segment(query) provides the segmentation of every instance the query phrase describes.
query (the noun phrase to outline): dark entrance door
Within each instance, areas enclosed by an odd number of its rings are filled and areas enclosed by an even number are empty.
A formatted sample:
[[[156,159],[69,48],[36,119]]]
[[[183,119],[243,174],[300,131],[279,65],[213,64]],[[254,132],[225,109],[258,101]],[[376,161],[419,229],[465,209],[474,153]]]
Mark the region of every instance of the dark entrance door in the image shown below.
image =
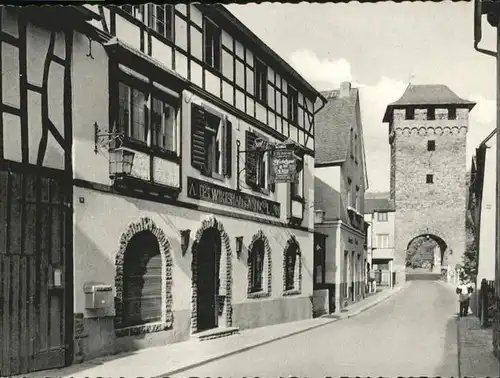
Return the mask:
[[[221,239],[219,231],[213,227],[204,231],[197,248],[197,273],[197,327],[199,332],[217,327],[218,323],[217,298],[219,286],[219,270],[221,250]]]
[[[67,258],[71,251],[71,224],[72,220],[70,192],[71,181],[66,180],[62,174],[47,175],[44,171],[27,173],[23,172],[9,171],[0,168],[0,335],[0,376],[7,376],[27,373],[33,371],[64,367],[71,335],[67,333],[69,320],[65,317],[68,306],[68,294],[73,292],[68,285],[70,281],[68,271]]]

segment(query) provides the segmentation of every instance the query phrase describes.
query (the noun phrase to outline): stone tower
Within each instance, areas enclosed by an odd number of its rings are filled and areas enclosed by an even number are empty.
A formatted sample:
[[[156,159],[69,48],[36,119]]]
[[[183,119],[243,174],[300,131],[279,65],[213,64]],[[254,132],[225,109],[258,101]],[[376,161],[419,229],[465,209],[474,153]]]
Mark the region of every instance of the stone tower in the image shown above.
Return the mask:
[[[443,269],[453,270],[456,264],[461,263],[466,241],[465,225],[466,203],[466,142],[469,113],[476,104],[460,98],[447,87],[443,85],[409,85],[400,99],[387,106],[383,121],[389,123],[389,141],[391,149],[390,195],[396,209],[395,220],[394,270],[397,276],[397,283],[405,282],[405,264],[407,248],[416,237],[423,236],[432,238],[438,242],[443,256]]]

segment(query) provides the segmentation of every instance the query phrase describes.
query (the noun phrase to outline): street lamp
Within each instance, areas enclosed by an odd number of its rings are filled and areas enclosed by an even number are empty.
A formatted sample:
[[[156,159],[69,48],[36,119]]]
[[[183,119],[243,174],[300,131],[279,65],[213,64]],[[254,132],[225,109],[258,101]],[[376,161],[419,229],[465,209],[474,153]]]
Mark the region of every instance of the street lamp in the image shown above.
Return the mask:
[[[125,147],[119,147],[109,151],[109,175],[111,179],[115,179],[130,175],[132,170],[133,163],[135,155],[135,151],[132,150]]]

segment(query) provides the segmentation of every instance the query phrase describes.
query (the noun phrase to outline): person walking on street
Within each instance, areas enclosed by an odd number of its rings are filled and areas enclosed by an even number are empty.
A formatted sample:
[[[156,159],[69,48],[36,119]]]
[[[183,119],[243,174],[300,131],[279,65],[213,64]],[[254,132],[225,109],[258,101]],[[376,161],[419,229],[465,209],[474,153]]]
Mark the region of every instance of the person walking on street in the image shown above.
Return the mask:
[[[460,307],[459,313],[460,317],[465,316],[467,316],[469,309],[469,304],[470,300],[473,290],[472,285],[468,284],[463,281],[462,281],[460,285],[457,287],[456,292],[457,293],[459,297]]]

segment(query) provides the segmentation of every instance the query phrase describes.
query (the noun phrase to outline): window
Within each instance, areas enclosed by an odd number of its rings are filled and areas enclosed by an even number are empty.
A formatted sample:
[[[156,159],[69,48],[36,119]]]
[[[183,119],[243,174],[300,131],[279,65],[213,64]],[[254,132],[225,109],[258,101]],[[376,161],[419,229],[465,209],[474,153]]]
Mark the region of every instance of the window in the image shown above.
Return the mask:
[[[429,108],[427,111],[427,119],[430,120],[435,120],[435,108]]]
[[[170,40],[172,39],[173,21],[173,5],[163,4],[162,5],[148,4],[148,27],[149,27],[164,37]]]
[[[428,184],[432,184],[433,182],[433,175],[431,174],[427,174],[426,177],[426,183]]]
[[[294,241],[288,245],[288,246],[285,252],[285,273],[284,271],[285,279],[285,290],[295,290],[299,289],[298,286],[298,277],[300,270],[300,253],[298,245]]]
[[[232,124],[221,114],[207,107],[202,107],[192,103],[191,120],[191,158],[192,166],[199,170],[202,174],[222,180],[223,176],[230,177],[232,164],[231,160],[232,150]]]
[[[304,177],[303,164],[303,158],[297,161],[297,163],[296,168],[297,166],[297,172],[295,176],[293,181],[291,181],[290,186],[291,193],[292,199],[302,199],[303,197],[303,181]]]
[[[350,178],[348,178],[347,181],[347,206],[351,206],[352,202],[352,195],[351,190],[352,182]]]
[[[314,251],[314,284],[321,284],[325,283],[325,268],[326,264],[325,245],[326,238],[322,235],[314,235],[315,242]]]
[[[360,187],[358,186],[356,186],[355,203],[355,209],[359,211],[360,203]]]
[[[389,235],[387,234],[377,234],[376,237],[376,248],[389,248]]]
[[[435,141],[433,140],[429,140],[427,143],[427,150],[430,151],[435,151]]]
[[[344,262],[343,267],[344,265],[343,276],[343,289],[344,287],[343,293],[343,297],[346,298],[348,297],[348,272],[350,268],[349,253],[348,251],[344,251]]]
[[[251,271],[250,292],[253,293],[263,291],[264,258],[265,247],[263,239],[258,239],[254,244],[250,252],[249,261]]]
[[[354,131],[352,127],[350,130],[350,154],[352,159],[354,159]]]
[[[123,5],[122,8],[125,12],[129,13],[137,19],[143,22],[145,21],[144,16],[145,10],[145,6],[143,5]]]
[[[222,161],[221,157],[222,143],[222,119],[219,118],[207,112],[207,123],[205,131],[205,166],[208,171],[213,173],[220,174],[222,173]]]
[[[354,155],[355,161],[357,164],[358,160],[358,138],[357,134],[355,134],[354,143]]]
[[[204,62],[211,67],[215,69],[220,71],[221,67],[221,30],[214,23],[207,19],[205,19],[204,27]]]
[[[175,109],[167,103],[156,98],[152,98],[151,120],[152,140],[153,145],[168,151],[176,151],[176,132],[175,121],[176,115]]]
[[[293,87],[289,86],[288,87],[288,96],[287,100],[288,104],[288,117],[289,121],[293,123],[297,123],[298,121],[298,92]]]
[[[255,59],[255,95],[257,100],[267,105],[267,74],[268,70],[266,65],[258,59]]]
[[[262,139],[266,140],[266,138],[255,133],[247,130],[245,136],[245,150],[246,148],[245,166],[246,182],[252,189],[261,191],[264,190],[274,190],[274,185],[270,184],[269,180],[271,165],[270,158],[270,154],[266,152],[257,151],[255,143],[257,139]]]
[[[160,321],[161,317],[163,300],[162,299],[162,284],[161,257],[158,243],[156,238],[150,231],[143,231],[136,234],[130,241],[124,254],[123,273],[123,315],[122,326],[127,327]]]
[[[449,108],[448,113],[448,119],[453,120],[457,119],[456,118],[456,108]]]
[[[377,221],[382,222],[387,222],[388,220],[388,213],[386,212],[377,212]]]
[[[413,120],[415,117],[415,109],[413,108],[407,108],[406,111],[405,119],[408,120]]]
[[[171,103],[166,101],[166,98],[158,94],[152,94],[144,88],[139,89],[120,81],[118,84],[118,127],[125,132],[127,139],[164,150],[172,152],[177,152],[177,126],[176,122],[177,114],[177,107]]]

